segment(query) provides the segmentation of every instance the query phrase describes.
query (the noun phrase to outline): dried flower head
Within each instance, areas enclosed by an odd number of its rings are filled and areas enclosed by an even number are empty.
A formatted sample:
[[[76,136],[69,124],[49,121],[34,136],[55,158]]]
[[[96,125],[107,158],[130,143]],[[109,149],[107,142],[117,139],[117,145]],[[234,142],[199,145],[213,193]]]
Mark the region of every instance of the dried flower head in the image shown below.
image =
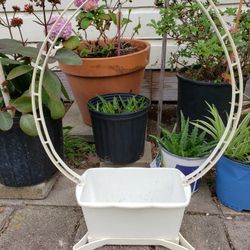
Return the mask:
[[[82,7],[82,9],[86,11],[88,11],[95,10],[98,6],[98,0],[74,0],[74,2],[75,6],[79,8],[81,5]],[[87,3],[84,3],[85,2]]]
[[[6,0],[0,0],[0,4],[5,4]]]
[[[11,26],[14,27],[20,27],[23,23],[23,19],[18,17],[13,17],[15,18],[12,18],[11,22]]]
[[[20,12],[20,7],[15,5],[13,6],[12,7],[13,11],[16,12]]]
[[[24,12],[26,12],[30,14],[34,12],[34,8],[32,4],[25,4],[24,7]]]
[[[62,16],[56,26],[53,30],[51,36],[50,34],[50,39],[53,40],[55,39],[57,35],[60,31],[63,26],[67,21],[67,19],[63,17]],[[68,23],[64,28],[60,34],[59,38],[66,40],[71,36],[72,32],[72,27],[71,23]],[[52,28],[52,27],[59,17],[57,16],[53,16],[50,21],[47,27],[49,33]]]

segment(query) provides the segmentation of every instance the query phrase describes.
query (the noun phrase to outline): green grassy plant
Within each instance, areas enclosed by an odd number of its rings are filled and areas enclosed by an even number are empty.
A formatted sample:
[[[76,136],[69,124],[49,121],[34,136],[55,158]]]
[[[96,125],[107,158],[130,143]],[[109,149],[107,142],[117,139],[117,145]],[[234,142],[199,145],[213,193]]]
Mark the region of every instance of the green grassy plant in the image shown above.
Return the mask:
[[[85,155],[85,157],[91,154],[95,154],[95,146],[93,143],[89,143],[85,141],[82,137],[70,135],[71,127],[65,127],[63,128],[64,142],[64,150],[66,158],[67,159],[77,166],[80,165],[80,162]]]
[[[95,105],[93,104],[89,104],[90,109],[94,111],[97,111],[102,113],[111,114],[131,113],[133,113],[141,110],[145,107],[146,103],[145,97],[135,96],[129,97],[125,100],[120,96],[114,97],[112,101],[105,100],[102,96],[98,96],[99,99]]]
[[[155,136],[150,136],[154,139],[165,149],[169,152],[179,156],[186,157],[194,158],[203,157],[209,154],[214,146],[215,146],[215,142],[210,142],[206,143],[205,138],[206,132],[199,133],[198,128],[194,127],[190,132],[190,123],[189,119],[185,119],[184,115],[181,112],[181,127],[179,132],[177,132],[177,123],[171,132],[163,128],[161,128],[162,135],[161,139]]]
[[[244,162],[250,164],[250,113],[247,113],[240,123],[233,138],[231,142],[227,148],[224,154],[230,158]],[[218,111],[214,105],[209,105],[209,111],[212,117],[206,117],[209,121],[197,120],[193,125],[202,130],[206,132],[217,142],[219,141],[225,130],[225,125],[219,115]]]

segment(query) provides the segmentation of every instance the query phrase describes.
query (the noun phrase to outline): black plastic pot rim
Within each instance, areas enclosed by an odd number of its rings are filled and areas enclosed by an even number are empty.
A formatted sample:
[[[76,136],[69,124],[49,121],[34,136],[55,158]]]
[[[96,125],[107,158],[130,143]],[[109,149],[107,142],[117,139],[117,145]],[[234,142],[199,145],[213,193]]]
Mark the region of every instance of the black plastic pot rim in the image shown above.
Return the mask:
[[[96,100],[98,100],[98,97],[95,97],[89,100],[87,105],[90,112],[96,115],[108,118],[109,120],[113,118],[114,118],[115,121],[117,118],[121,118],[122,120],[129,119],[134,116],[138,117],[141,113],[142,116],[145,112],[147,110],[150,108],[151,102],[147,97],[141,95],[128,93],[116,93],[112,94],[99,95],[104,98],[104,99],[108,97],[112,97],[126,95],[133,97],[132,96],[144,97],[146,101],[146,106],[141,110],[135,112],[129,113],[111,114],[101,112],[90,109],[89,104],[90,103]]]
[[[194,84],[208,86],[212,86],[216,88],[226,87],[231,86],[230,83],[224,82],[218,83],[202,81],[198,80],[194,80],[184,77],[181,73],[186,71],[189,68],[191,68],[193,67],[191,66],[187,67],[184,67],[177,72],[176,75],[177,77],[181,79],[189,82]],[[243,76],[243,80],[247,82],[247,81],[250,77],[250,76]],[[197,65],[192,68],[198,68],[199,68],[199,65]]]
[[[231,86],[230,84],[225,82],[219,83],[209,82],[197,80],[194,80],[184,77],[181,73],[186,71],[188,67],[185,67],[183,68],[176,73],[176,76],[179,78],[192,83],[194,84],[207,86],[220,87],[218,88],[225,87]]]

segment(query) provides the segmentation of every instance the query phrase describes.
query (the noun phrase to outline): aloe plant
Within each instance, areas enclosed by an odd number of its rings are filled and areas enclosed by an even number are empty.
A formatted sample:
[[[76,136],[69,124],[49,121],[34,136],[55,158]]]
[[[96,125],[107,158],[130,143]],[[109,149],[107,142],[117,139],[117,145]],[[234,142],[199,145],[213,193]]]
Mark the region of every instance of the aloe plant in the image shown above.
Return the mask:
[[[244,162],[250,164],[250,113],[247,113],[245,117],[241,121],[237,129],[231,142],[224,153],[227,157]],[[218,111],[214,105],[209,105],[209,110],[211,117],[207,117],[208,121],[198,120],[194,123],[192,123],[195,127],[200,129],[207,133],[217,142],[219,141],[225,130],[225,125],[219,115]]]
[[[173,129],[170,133],[167,129],[161,128],[162,137],[150,136],[158,142],[160,146],[161,146],[168,151],[176,155],[184,157],[197,158],[205,156],[209,154],[215,145],[215,141],[209,142],[205,141],[206,132],[199,133],[199,128],[195,127],[190,131],[190,122],[188,117],[186,120],[182,112],[181,114],[181,127],[179,133],[177,130],[177,124],[175,124]]]
[[[98,100],[99,99],[95,105],[90,103],[88,104],[90,109],[94,111],[97,111],[102,113],[111,114],[132,113],[142,110],[145,106],[146,105],[146,101],[145,97],[141,96],[135,96],[129,97],[124,100],[121,96],[114,96],[112,100],[107,100],[101,96],[98,96]]]

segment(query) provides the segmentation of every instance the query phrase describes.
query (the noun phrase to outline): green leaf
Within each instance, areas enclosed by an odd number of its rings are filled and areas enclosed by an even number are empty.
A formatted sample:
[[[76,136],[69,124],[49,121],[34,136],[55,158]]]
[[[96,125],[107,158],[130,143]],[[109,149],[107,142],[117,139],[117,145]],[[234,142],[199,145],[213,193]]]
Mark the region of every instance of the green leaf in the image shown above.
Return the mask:
[[[75,53],[70,50],[62,48],[57,51],[55,57],[59,62],[60,63],[70,65],[81,65],[82,63],[82,59]]]
[[[63,117],[65,113],[64,105],[63,105],[62,101],[58,100],[49,100],[48,106],[51,114],[51,118],[57,120],[55,119],[59,119]]]
[[[73,36],[71,37],[67,40],[63,42],[64,49],[65,48],[71,50],[73,50],[79,47],[80,45],[80,41],[78,37],[77,36]]]
[[[5,131],[10,130],[13,125],[13,120],[11,116],[8,112],[0,112],[0,130]]]
[[[30,47],[17,47],[19,48],[15,49],[15,52],[19,54],[20,54],[25,57],[29,57],[35,59],[37,58],[39,51],[39,49],[38,48]]]
[[[53,72],[49,70],[46,70],[44,76],[44,81],[43,86],[47,93],[49,97],[50,98],[58,100],[60,100],[61,94],[61,83],[57,75]]]
[[[61,86],[61,91],[66,100],[70,101],[70,98],[68,94],[66,89],[61,81],[60,80]]]
[[[25,133],[30,136],[37,136],[38,134],[35,123],[34,118],[32,114],[25,114],[21,116],[20,123],[20,127],[24,133]]]
[[[21,62],[7,58],[0,58],[0,61],[2,65],[16,65],[21,64]]]
[[[21,47],[23,47],[21,43],[19,41],[12,39],[0,39],[0,49],[11,49]]]
[[[28,113],[32,112],[32,108],[31,97],[27,96],[22,96],[18,98],[13,101],[11,101],[11,103],[19,112],[24,113]]]
[[[7,76],[7,80],[11,80],[15,78],[25,74],[33,70],[33,67],[29,65],[20,65],[22,66],[18,66],[12,69]]]
[[[89,27],[92,22],[92,20],[87,18],[83,18],[85,19],[82,19],[80,25],[81,29],[85,30]]]

